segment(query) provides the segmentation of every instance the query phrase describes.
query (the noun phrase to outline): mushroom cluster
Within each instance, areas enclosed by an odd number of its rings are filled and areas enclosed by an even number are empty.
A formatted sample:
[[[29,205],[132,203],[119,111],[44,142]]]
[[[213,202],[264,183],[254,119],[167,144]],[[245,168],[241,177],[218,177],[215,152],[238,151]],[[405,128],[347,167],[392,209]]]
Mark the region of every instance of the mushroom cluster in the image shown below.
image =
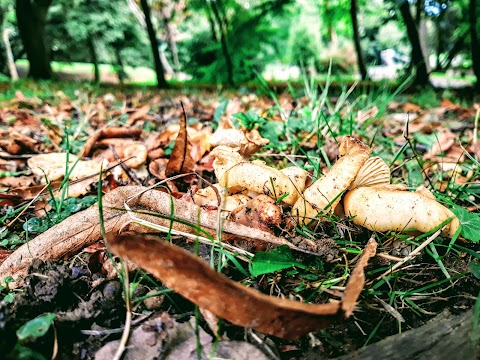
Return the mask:
[[[198,191],[194,196],[194,201],[201,206],[208,205],[221,206],[222,211],[234,214],[245,212],[251,204],[251,198],[261,194],[271,199],[266,207],[270,213],[282,213],[271,209],[279,204],[291,206],[291,214],[298,224],[310,225],[329,218],[333,213],[352,217],[354,223],[377,232],[414,230],[427,232],[446,222],[442,230],[442,236],[453,237],[461,225],[459,220],[449,209],[437,202],[433,194],[424,187],[418,188],[415,192],[410,191],[403,185],[390,185],[390,171],[388,166],[379,156],[371,157],[371,149],[360,141],[350,136],[345,136],[339,144],[339,158],[329,171],[305,190],[307,171],[294,166],[279,170],[268,166],[262,161],[246,161],[235,148],[219,145],[210,153],[214,160],[213,165],[218,184]],[[264,219],[273,219],[263,214]]]

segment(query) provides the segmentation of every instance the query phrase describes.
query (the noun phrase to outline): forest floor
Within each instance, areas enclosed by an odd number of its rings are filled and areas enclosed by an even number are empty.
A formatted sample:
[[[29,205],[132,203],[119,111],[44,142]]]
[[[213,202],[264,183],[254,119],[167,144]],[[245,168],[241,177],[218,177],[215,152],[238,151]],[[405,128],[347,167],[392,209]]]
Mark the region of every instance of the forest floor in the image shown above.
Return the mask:
[[[393,335],[417,328],[445,310],[457,315],[480,305],[480,148],[478,130],[479,106],[467,100],[455,98],[449,91],[400,95],[386,88],[332,92],[313,87],[278,95],[268,90],[249,92],[190,90],[100,89],[82,84],[20,82],[15,88],[6,86],[0,102],[0,297],[0,352],[11,358],[110,359],[126,344],[125,359],[191,359],[216,357],[234,359],[330,359],[346,354]],[[349,215],[347,198],[357,190],[341,189],[331,202],[341,199],[341,206],[323,215],[325,221],[304,224],[289,199],[293,188],[287,191],[276,182],[286,175],[278,170],[291,166],[307,176],[307,187],[342,167],[338,152],[344,138],[367,150],[389,169],[391,184],[404,184],[409,191],[395,191],[419,196],[423,205],[406,202],[391,219],[405,230],[412,221],[422,224],[423,233],[393,229],[375,232]],[[210,186],[226,176],[213,160],[223,157],[218,145],[237,145],[228,170],[246,168],[233,178],[240,203],[219,213],[222,193]],[[153,241],[145,235],[145,226],[169,243]],[[480,311],[476,311],[472,333],[479,332]],[[248,186],[266,174],[269,179],[254,189]],[[125,234],[106,238],[98,224],[103,224],[107,232]],[[157,189],[142,197],[137,192],[152,185]],[[427,216],[430,205],[445,217]],[[456,218],[461,226],[447,233],[452,224]],[[342,168],[339,177],[354,179]],[[95,203],[104,208],[100,218]],[[122,268],[119,258],[129,258]],[[308,194],[296,188],[304,200]],[[122,335],[131,333],[127,343]]]

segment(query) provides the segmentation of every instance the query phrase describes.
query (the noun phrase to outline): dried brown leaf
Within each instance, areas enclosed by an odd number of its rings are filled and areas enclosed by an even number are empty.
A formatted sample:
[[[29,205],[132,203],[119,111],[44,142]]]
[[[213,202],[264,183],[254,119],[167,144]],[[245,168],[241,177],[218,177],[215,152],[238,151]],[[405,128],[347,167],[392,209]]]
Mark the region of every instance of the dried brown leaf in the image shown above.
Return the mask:
[[[237,325],[252,328],[258,331],[287,339],[295,339],[312,331],[326,327],[351,313],[364,283],[363,270],[367,263],[369,258],[375,254],[376,244],[373,239],[367,246],[365,253],[358,262],[358,270],[355,269],[345,291],[346,303],[308,304],[268,296],[231,280],[224,275],[216,272],[202,260],[190,253],[180,248],[151,236],[140,236],[135,234],[115,235],[108,233],[107,238],[107,243],[110,250],[116,255],[134,262],[142,268],[161,280],[165,285],[171,288],[200,307]]]
[[[342,308],[345,313],[345,316],[348,317],[353,313],[356,302],[360,294],[363,289],[365,282],[365,277],[364,270],[368,263],[369,259],[376,255],[377,244],[373,236],[366,245],[364,250],[353,271],[349,280],[348,287],[348,291],[347,288],[342,299]]]
[[[130,126],[135,124],[138,120],[143,120],[146,116],[150,110],[150,105],[147,104],[137,109],[130,114],[126,124]]]
[[[195,165],[191,154],[192,150],[192,146],[188,139],[186,117],[185,111],[180,122],[180,129],[166,169],[166,176],[169,177],[173,175],[190,173],[194,171]]]
[[[296,338],[313,330],[326,327],[342,317],[340,303],[336,303],[317,305],[311,305],[270,297],[254,290],[241,285],[216,272],[199,258],[184,250],[168,243],[159,241],[153,237],[129,234],[116,236],[109,234],[107,240],[109,249],[116,255],[134,262],[142,268],[161,280],[164,284],[199,306],[237,325],[252,328],[258,331],[284,338]]]

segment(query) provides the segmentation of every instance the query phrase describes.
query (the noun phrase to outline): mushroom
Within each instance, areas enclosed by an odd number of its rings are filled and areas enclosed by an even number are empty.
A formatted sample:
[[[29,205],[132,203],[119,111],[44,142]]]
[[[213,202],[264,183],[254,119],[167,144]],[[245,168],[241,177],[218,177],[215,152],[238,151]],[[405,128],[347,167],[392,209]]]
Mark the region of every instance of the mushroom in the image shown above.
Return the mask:
[[[339,152],[340,157],[327,174],[323,176],[311,185],[296,202],[293,207],[292,213],[300,224],[309,223],[313,220],[323,216],[323,214],[332,213],[335,208],[340,201],[342,193],[347,190],[356,177],[362,167],[366,162],[370,155],[370,148],[358,140],[349,136],[345,136],[340,143]]]
[[[452,219],[444,228],[441,234],[452,238],[460,226],[458,218],[448,209],[436,201],[434,196],[426,189],[422,187],[413,192],[408,191],[405,185],[378,185],[370,187],[362,187],[349,191],[344,198],[344,207],[346,215],[352,216],[354,223],[375,231],[395,231],[416,230],[427,233],[447,220]]]

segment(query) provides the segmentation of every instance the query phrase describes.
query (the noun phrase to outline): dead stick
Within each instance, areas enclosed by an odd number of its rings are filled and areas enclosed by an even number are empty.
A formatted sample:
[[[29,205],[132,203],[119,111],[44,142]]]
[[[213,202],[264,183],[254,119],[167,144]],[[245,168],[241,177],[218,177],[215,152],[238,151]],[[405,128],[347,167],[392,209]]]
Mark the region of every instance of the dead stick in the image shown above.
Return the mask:
[[[0,265],[0,283],[3,283],[5,278],[10,276],[17,280],[25,276],[29,267],[36,258],[45,261],[57,259],[77,253],[83,248],[101,239],[98,209],[96,205],[88,209],[73,215],[17,249]],[[217,216],[217,211],[206,211],[191,203],[173,198],[168,194],[155,190],[149,190],[144,193],[145,188],[140,186],[119,187],[103,196],[104,214],[104,225],[107,232],[119,233],[131,220],[127,212],[122,210],[127,199],[134,198],[128,203],[131,208],[145,212],[158,213],[164,216],[173,216],[173,218],[196,224],[211,235],[215,236]],[[285,240],[263,231],[229,221],[225,221],[223,225],[226,240],[230,238],[260,241],[278,245],[287,245],[293,249],[304,251]],[[170,226],[171,220],[150,215],[140,215],[154,223],[164,226]],[[193,227],[173,221],[173,229],[195,234],[197,230]],[[172,204],[174,209],[173,214],[170,213]]]

